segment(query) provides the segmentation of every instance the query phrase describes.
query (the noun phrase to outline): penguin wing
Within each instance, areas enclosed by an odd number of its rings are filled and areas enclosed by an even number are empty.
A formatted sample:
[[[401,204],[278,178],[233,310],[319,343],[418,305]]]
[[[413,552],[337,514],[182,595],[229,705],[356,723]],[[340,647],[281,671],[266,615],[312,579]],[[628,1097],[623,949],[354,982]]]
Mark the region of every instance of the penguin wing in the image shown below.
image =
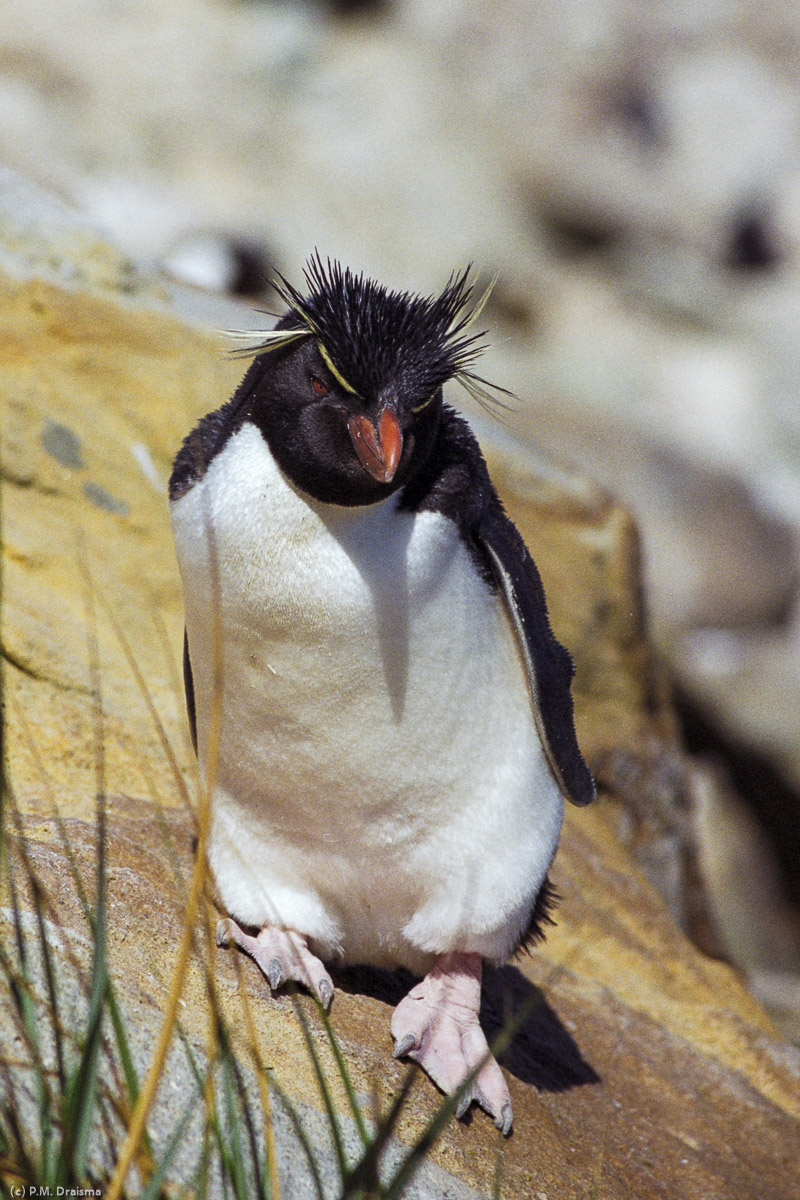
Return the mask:
[[[573,660],[551,631],[543,586],[537,568],[521,536],[506,512],[491,480],[479,444],[465,419],[444,403],[436,443],[423,469],[404,487],[399,506],[414,511],[428,510],[440,513],[454,521],[478,571],[492,589],[497,588],[509,612],[525,666],[536,725],[555,780],[566,798],[578,806],[589,804],[595,797],[594,781],[577,744],[570,687],[574,672]]]
[[[585,806],[595,798],[595,784],[578,746],[570,687],[574,672],[574,664],[567,650],[557,641],[550,627],[544,591],[538,570],[520,534],[494,492],[472,534],[486,556],[511,618],[525,666],[536,725],[553,775],[564,796],[575,805]]]
[[[188,643],[188,635],[185,628],[184,633],[183,658],[183,669],[186,707],[193,747],[197,754],[197,733],[195,700],[193,676]]]

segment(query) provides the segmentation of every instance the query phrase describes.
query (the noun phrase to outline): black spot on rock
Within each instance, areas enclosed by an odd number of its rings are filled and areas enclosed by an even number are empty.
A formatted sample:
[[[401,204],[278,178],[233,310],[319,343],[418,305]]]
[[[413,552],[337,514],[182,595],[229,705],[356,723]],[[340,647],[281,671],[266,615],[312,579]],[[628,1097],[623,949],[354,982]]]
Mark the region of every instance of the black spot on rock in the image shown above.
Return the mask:
[[[761,208],[753,206],[745,206],[734,217],[725,257],[726,265],[737,270],[760,271],[769,270],[777,265],[781,257],[776,241],[775,234],[769,215]]]
[[[73,470],[83,468],[85,464],[82,456],[80,439],[68,426],[48,419],[45,423],[40,439],[43,449],[62,466]]]
[[[115,497],[100,485],[92,482],[86,482],[83,489],[87,497],[97,506],[110,512],[120,515],[128,515],[130,510],[127,502]]]

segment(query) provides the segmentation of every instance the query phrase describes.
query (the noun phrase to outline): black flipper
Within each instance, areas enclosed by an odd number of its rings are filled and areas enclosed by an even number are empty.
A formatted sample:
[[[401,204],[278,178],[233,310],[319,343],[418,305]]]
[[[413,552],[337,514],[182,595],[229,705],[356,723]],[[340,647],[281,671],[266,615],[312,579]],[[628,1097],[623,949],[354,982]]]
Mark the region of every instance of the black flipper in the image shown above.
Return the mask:
[[[554,636],[550,627],[544,591],[538,570],[520,534],[504,511],[499,499],[488,505],[475,533],[476,538],[487,554],[513,623],[526,669],[535,721],[552,772],[565,797],[575,805],[584,806],[595,798],[594,782],[578,746],[574,723],[573,703],[570,689],[575,667],[570,655]]]
[[[483,578],[501,593],[509,611],[525,665],[536,724],[553,776],[567,799],[582,807],[595,798],[594,782],[577,744],[570,686],[575,669],[570,656],[551,631],[542,580],[519,532],[506,513],[490,478],[478,442],[465,420],[444,404],[437,441],[426,465],[403,490],[400,507],[440,512],[454,521]]]
[[[197,734],[195,701],[193,677],[188,644],[188,635],[184,629],[183,662],[183,669],[186,705],[192,743],[196,754],[197,752]]]

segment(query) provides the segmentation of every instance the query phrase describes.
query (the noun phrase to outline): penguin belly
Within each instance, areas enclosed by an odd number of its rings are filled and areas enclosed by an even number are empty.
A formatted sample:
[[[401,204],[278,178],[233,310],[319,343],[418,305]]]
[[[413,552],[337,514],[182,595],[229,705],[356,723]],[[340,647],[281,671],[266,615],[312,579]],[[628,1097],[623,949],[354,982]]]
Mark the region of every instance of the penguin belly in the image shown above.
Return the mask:
[[[438,513],[400,511],[396,495],[374,506],[348,508],[318,503],[302,493],[281,473],[257,427],[246,422],[214,458],[204,477],[172,505],[173,528],[184,593],[187,636],[193,672],[200,769],[213,777],[209,859],[221,902],[238,922],[254,926],[277,923],[305,934],[319,958],[427,971],[437,956],[450,951],[474,952],[495,963],[506,959],[522,938],[557,845],[564,801],[550,771],[535,727],[522,659],[504,604],[479,575],[454,523]],[[214,655],[222,668],[214,687]],[[217,746],[209,744],[218,717]]]

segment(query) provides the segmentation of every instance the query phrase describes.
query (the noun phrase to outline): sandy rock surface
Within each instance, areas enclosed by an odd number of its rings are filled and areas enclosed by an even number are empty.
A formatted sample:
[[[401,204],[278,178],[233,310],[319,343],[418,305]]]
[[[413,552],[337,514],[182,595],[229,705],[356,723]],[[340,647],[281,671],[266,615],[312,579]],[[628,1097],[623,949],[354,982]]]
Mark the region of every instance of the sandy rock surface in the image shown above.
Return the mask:
[[[595,485],[544,458],[522,458],[505,430],[484,438],[496,479],[545,576],[555,629],[577,658],[576,698],[579,735],[603,787],[601,801],[589,810],[570,812],[553,878],[561,897],[557,927],[534,955],[494,974],[487,987],[486,1024],[495,1028],[509,1010],[531,1001],[531,1011],[505,1056],[515,1112],[515,1135],[505,1144],[483,1114],[448,1127],[431,1158],[441,1173],[424,1184],[430,1197],[490,1195],[498,1150],[502,1154],[504,1197],[585,1197],[787,1200],[800,1196],[800,1059],[727,967],[706,958],[687,941],[641,867],[662,875],[682,870],[679,807],[682,761],[662,680],[643,633],[637,537],[631,519]],[[3,411],[4,604],[2,637],[9,737],[9,775],[35,863],[79,952],[87,939],[50,806],[57,803],[85,874],[90,875],[99,744],[109,804],[110,958],[121,995],[142,1036],[141,1064],[164,1004],[181,912],[179,877],[191,871],[193,822],[181,799],[177,773],[195,789],[178,674],[182,603],[169,537],[164,484],[172,455],[197,416],[227,399],[242,368],[221,358],[216,338],[165,310],[165,294],[143,277],[134,299],[112,269],[99,278],[65,281],[62,268],[71,255],[59,223],[38,225],[51,253],[0,274],[0,383]],[[389,1014],[399,995],[397,981],[361,972],[342,977],[331,1015],[361,1093],[393,1094],[404,1070],[390,1059]],[[312,1114],[320,1104],[290,1002],[271,998],[252,963],[242,964],[264,1052],[282,1086]],[[181,1014],[189,1034],[201,1045],[206,1018],[202,973],[196,963],[190,971]],[[420,1078],[398,1136],[407,1141],[436,1104],[435,1088]],[[230,953],[214,956],[226,1009],[235,1017],[242,1002]],[[92,700],[90,638],[97,635],[104,716],[101,743]],[[168,1082],[156,1118],[169,1126],[179,1088]],[[640,820],[626,802],[626,790],[647,798]],[[168,755],[140,685],[139,674],[166,734]],[[97,241],[97,254],[112,263],[115,252]]]

